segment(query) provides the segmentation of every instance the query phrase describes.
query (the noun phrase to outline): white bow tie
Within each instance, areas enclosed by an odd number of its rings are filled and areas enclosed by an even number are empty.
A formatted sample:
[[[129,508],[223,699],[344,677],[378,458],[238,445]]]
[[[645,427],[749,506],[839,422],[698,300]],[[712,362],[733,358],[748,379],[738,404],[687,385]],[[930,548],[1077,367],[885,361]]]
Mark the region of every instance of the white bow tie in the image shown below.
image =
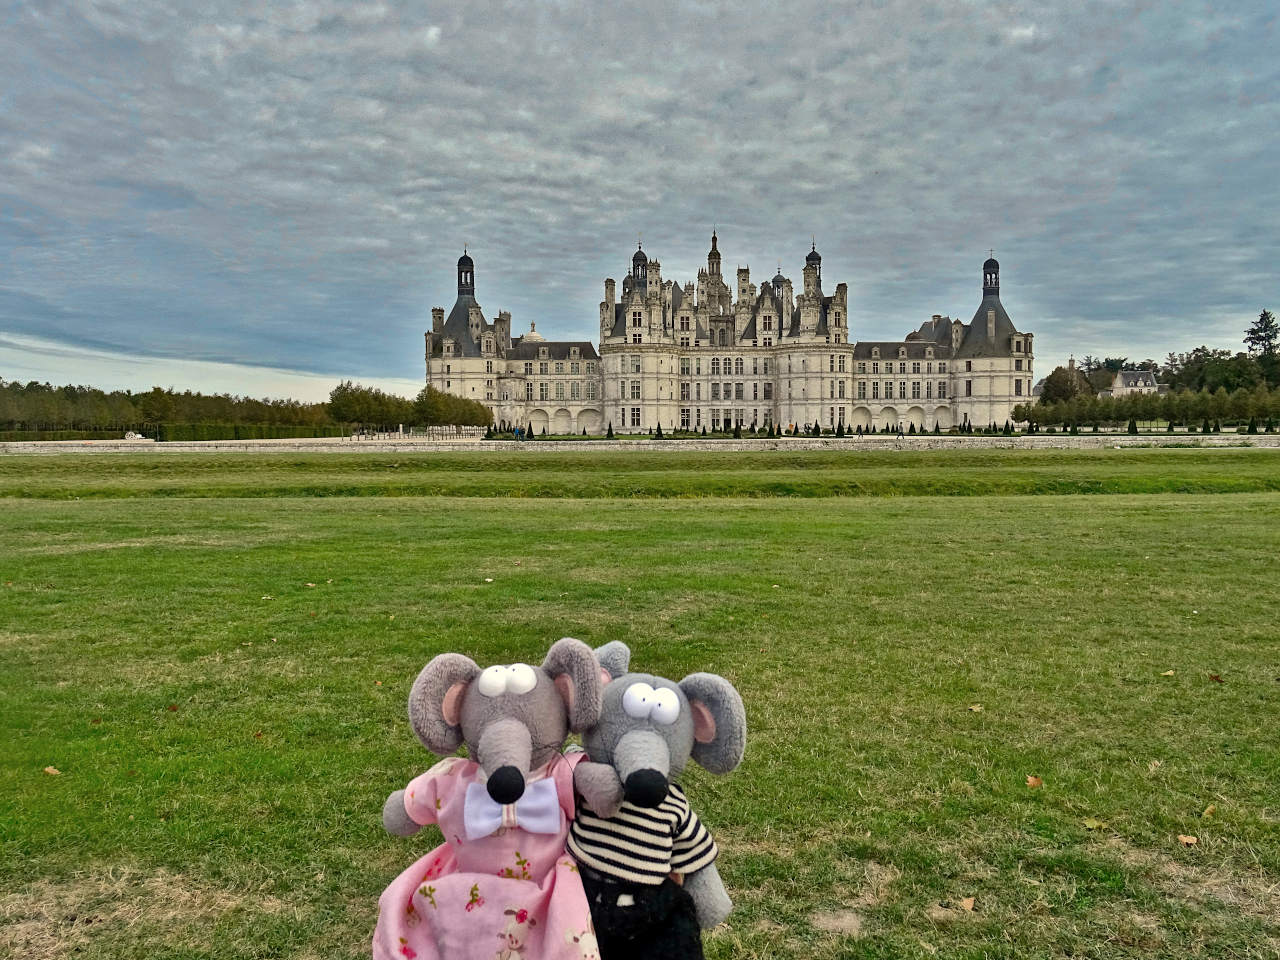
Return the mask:
[[[554,834],[560,830],[561,813],[556,785],[552,779],[546,778],[528,784],[523,795],[515,804],[502,805],[493,800],[482,783],[470,783],[467,788],[464,805],[464,822],[467,839],[474,840],[488,836],[503,826],[518,826],[533,833]]]

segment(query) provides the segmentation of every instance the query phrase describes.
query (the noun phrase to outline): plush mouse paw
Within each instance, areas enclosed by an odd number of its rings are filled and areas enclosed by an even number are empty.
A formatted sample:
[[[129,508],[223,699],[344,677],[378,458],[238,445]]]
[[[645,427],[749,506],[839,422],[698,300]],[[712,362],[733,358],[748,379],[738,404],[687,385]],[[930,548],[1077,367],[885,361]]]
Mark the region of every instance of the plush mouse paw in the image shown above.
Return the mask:
[[[694,901],[699,926],[704,929],[711,929],[727,919],[733,906],[714,863],[713,863],[685,877],[684,888],[691,896]]]
[[[615,816],[622,804],[624,797],[623,785],[612,765],[583,761],[578,764],[574,771],[574,784],[577,791],[583,798],[588,808],[598,816],[605,819]]]
[[[411,836],[418,832],[420,826],[409,817],[404,804],[405,790],[399,790],[392,793],[384,804],[382,816],[384,828],[393,835],[405,837]]]

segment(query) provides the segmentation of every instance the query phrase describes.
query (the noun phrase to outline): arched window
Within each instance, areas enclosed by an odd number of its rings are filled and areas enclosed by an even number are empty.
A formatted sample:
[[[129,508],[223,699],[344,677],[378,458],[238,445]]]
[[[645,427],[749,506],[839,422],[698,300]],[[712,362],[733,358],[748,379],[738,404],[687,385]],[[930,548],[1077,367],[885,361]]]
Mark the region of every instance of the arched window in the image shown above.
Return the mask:
[[[711,358],[711,375],[719,375],[720,371],[720,363],[719,358]]]

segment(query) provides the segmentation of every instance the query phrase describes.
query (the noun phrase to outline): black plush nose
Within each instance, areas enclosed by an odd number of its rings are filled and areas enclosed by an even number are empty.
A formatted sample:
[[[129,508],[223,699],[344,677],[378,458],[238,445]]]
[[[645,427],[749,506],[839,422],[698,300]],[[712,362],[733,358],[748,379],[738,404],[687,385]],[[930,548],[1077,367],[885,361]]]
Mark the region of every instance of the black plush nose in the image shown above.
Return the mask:
[[[500,768],[487,779],[487,790],[492,799],[499,804],[507,804],[514,803],[524,794],[525,782],[522,774],[517,767],[508,765]]]
[[[666,797],[668,790],[667,778],[660,772],[651,768],[632,772],[624,782],[624,797],[630,802],[640,807],[651,808],[657,807]]]

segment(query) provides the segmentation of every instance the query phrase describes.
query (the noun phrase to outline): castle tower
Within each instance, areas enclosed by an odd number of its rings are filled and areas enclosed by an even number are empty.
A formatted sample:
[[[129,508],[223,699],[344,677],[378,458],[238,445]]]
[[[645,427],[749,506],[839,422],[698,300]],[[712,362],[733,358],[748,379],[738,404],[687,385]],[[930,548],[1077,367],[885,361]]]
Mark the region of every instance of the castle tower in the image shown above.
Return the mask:
[[[717,243],[717,236],[713,227],[713,233],[711,239],[711,248],[708,254],[707,261],[708,265],[707,269],[710,276],[719,278],[721,275],[721,256],[718,250]]]
[[[474,296],[474,265],[473,261],[466,252],[464,246],[464,253],[457,262],[457,284],[459,296]]]
[[[993,296],[999,298],[999,262],[991,256],[983,265],[983,297]]]
[[[637,250],[632,259],[632,288],[644,292],[647,288],[647,274],[648,260],[639,244]]]
[[[811,252],[805,257],[804,279],[805,297],[813,297],[819,295],[821,288],[821,257],[816,250],[816,243],[812,243]]]

